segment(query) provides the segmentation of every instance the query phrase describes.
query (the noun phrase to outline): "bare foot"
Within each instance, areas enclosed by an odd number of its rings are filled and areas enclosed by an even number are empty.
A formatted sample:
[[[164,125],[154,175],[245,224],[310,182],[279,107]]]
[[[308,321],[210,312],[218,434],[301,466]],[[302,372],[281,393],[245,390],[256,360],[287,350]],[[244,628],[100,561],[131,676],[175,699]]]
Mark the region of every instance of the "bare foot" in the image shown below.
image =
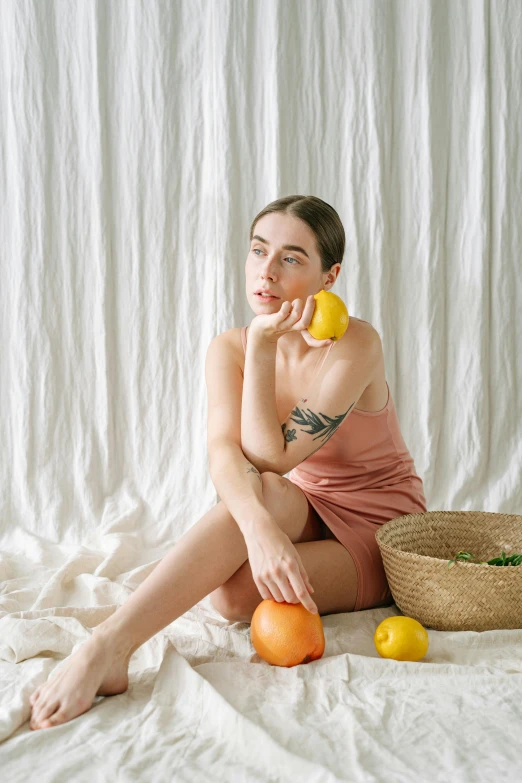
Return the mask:
[[[30,729],[48,728],[69,721],[90,709],[96,695],[116,695],[128,689],[128,664],[133,651],[127,649],[123,651],[101,635],[94,633],[69,659],[55,676],[51,676],[48,681],[35,690],[30,697],[31,710]]]

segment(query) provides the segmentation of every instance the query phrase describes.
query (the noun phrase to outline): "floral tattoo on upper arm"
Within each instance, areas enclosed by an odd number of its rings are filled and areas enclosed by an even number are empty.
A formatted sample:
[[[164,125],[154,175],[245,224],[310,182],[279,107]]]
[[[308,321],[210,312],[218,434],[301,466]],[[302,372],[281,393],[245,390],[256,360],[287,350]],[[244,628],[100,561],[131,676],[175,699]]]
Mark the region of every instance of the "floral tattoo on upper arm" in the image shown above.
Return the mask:
[[[344,414],[340,414],[334,418],[322,413],[317,414],[308,408],[308,414],[303,410],[297,407],[292,411],[291,420],[297,423],[303,431],[315,436],[313,439],[322,438],[324,442],[333,436],[348,414],[355,403],[354,402]],[[290,442],[297,439],[296,429],[287,429],[286,421],[282,426],[282,431],[286,442]],[[304,430],[304,427],[310,427],[310,430]],[[320,416],[325,420],[321,421]]]

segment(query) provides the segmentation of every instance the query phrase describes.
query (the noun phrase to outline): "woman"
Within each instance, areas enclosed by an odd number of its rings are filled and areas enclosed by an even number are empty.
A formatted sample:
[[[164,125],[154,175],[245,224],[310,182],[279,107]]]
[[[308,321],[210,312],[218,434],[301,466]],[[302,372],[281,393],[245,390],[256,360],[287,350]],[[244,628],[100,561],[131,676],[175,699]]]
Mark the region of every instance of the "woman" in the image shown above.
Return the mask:
[[[393,603],[374,533],[383,522],[403,514],[427,511],[423,487],[401,433],[386,379],[380,336],[369,323],[352,316],[341,340],[315,341],[307,330],[315,308],[314,293],[332,288],[340,271],[345,245],[344,229],[335,209],[316,197],[292,196],[274,201],[255,217],[250,230],[250,247],[245,267],[247,299],[256,316],[248,328],[230,329],[212,340],[206,355],[209,471],[221,500],[182,537],[129,599],[109,618],[99,625],[56,675],[31,694],[31,729],[47,728],[70,720],[89,709],[96,695],[119,694],[128,688],[128,664],[133,651],[208,595],[216,610],[231,621],[250,621],[255,608],[264,598],[302,604],[310,611],[325,614],[352,611]]]

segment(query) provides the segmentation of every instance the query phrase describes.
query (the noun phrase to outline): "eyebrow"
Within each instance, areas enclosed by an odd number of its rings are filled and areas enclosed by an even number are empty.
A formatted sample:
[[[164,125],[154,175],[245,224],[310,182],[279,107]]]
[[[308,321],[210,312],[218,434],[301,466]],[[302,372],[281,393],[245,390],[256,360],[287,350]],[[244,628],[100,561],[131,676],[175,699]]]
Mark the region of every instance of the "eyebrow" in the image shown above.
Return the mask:
[[[306,256],[310,261],[310,258],[308,254],[302,247],[293,245],[283,245],[282,248],[288,250],[300,252]],[[258,235],[254,235],[251,241],[257,240],[267,245],[271,244],[265,239],[264,239]]]

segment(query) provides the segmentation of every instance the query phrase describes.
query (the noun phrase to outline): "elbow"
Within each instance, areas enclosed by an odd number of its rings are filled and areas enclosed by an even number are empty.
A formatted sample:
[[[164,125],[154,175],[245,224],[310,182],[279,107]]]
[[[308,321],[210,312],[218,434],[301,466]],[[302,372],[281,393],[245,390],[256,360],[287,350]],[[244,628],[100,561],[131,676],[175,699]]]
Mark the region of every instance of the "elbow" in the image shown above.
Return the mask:
[[[261,473],[272,472],[282,475],[281,468],[281,459],[274,457],[267,458],[249,450],[249,449],[242,446],[243,453],[248,461]]]

